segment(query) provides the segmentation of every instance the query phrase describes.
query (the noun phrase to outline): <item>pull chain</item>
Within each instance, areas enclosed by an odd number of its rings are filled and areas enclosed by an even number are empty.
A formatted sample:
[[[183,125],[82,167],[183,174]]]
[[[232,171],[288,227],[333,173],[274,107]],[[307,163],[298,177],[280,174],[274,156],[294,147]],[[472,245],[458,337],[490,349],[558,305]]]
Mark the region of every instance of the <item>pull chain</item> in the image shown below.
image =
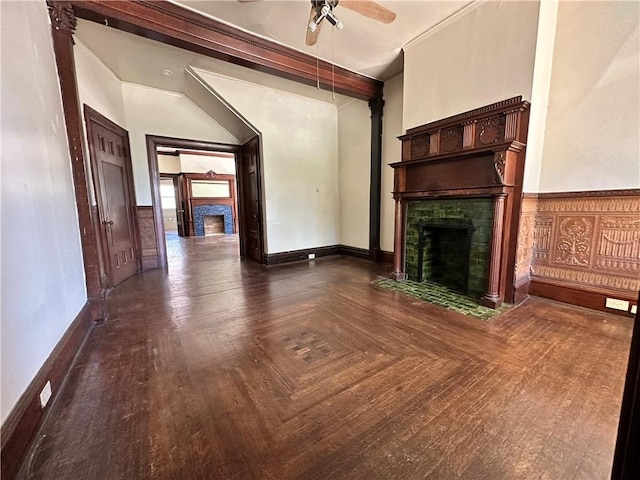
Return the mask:
[[[316,45],[315,43],[316,51],[316,71],[317,85],[317,89],[320,90],[319,71],[319,58],[318,43],[316,39]]]
[[[331,31],[331,54],[332,76],[332,99],[335,103],[335,74],[334,53],[334,28],[332,28]]]

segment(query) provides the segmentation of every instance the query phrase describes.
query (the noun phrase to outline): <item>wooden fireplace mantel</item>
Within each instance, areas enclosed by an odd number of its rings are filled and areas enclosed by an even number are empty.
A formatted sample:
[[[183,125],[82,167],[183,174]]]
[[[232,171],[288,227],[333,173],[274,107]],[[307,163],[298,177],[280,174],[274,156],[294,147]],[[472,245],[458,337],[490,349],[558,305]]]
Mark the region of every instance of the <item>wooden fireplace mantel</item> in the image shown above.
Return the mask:
[[[519,301],[515,294],[514,279],[518,226],[521,205],[526,141],[530,104],[519,96],[407,130],[406,134],[399,137],[402,142],[402,161],[390,165],[394,168],[395,227],[393,276],[398,280],[405,279],[404,246],[407,201],[434,198],[470,198],[487,197],[493,199],[493,219],[487,288],[483,301],[487,306],[498,307],[504,300],[513,303]]]

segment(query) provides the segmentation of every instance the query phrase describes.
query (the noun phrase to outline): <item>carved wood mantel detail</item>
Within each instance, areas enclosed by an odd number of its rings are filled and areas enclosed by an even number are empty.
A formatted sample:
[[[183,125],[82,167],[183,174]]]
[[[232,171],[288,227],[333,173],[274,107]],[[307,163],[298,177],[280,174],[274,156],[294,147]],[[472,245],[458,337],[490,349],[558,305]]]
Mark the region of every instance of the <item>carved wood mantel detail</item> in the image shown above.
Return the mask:
[[[488,197],[493,199],[494,212],[486,293],[482,302],[495,308],[504,301],[515,302],[515,276],[518,226],[520,217],[526,134],[528,129],[529,104],[520,97],[514,97],[503,101],[407,130],[406,134],[398,138],[402,141],[402,160],[391,165],[394,169],[394,197],[396,201],[393,277],[400,280],[405,278],[405,263],[404,255],[406,202],[416,199],[469,198]],[[580,259],[582,252],[564,254],[568,257]],[[566,226],[576,230],[576,246],[579,242],[578,227]],[[574,251],[568,246],[567,252]]]

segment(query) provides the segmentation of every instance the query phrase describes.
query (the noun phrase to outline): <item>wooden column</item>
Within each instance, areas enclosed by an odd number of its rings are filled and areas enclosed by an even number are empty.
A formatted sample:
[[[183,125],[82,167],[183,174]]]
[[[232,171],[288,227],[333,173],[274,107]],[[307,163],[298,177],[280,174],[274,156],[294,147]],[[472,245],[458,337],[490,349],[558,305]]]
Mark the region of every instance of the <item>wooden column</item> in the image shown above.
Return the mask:
[[[392,275],[395,280],[404,280],[405,278],[403,259],[404,247],[404,202],[400,197],[396,197],[395,202],[395,214],[394,237],[394,245],[393,268]]]
[[[97,320],[105,317],[105,308],[103,291],[100,280],[100,268],[96,236],[92,223],[89,181],[86,172],[83,145],[83,134],[82,119],[75,70],[73,47],[73,35],[76,25],[76,19],[70,2],[49,0],[47,2],[51,22],[53,46],[57,67],[62,99],[65,123],[72,166],[72,171],[79,224],[88,301],[92,319]]]
[[[500,286],[500,280],[501,254],[503,238],[504,210],[506,194],[501,193],[493,196],[493,219],[491,239],[491,252],[488,276],[488,283],[487,292],[482,299],[483,304],[494,309],[502,303],[499,292]]]
[[[380,260],[380,221],[381,199],[381,175],[382,153],[382,121],[384,101],[381,95],[371,99],[368,104],[371,111],[371,149],[370,172],[370,194],[369,223],[369,244],[370,260],[377,262]]]

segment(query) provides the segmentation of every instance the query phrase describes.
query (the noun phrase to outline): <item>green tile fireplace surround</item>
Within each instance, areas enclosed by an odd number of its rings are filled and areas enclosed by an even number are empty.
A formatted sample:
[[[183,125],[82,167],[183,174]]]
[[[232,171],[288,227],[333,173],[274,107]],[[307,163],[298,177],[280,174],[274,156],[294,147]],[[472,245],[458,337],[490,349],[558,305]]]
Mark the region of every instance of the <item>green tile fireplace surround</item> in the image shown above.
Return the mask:
[[[449,285],[475,298],[480,298],[486,293],[493,210],[492,198],[467,198],[463,199],[446,199],[412,200],[407,202],[405,271],[408,280],[418,281],[419,235],[418,227],[419,222],[426,223],[422,266],[423,280],[439,282]],[[466,235],[470,235],[470,242]],[[468,252],[461,251],[468,248]]]

